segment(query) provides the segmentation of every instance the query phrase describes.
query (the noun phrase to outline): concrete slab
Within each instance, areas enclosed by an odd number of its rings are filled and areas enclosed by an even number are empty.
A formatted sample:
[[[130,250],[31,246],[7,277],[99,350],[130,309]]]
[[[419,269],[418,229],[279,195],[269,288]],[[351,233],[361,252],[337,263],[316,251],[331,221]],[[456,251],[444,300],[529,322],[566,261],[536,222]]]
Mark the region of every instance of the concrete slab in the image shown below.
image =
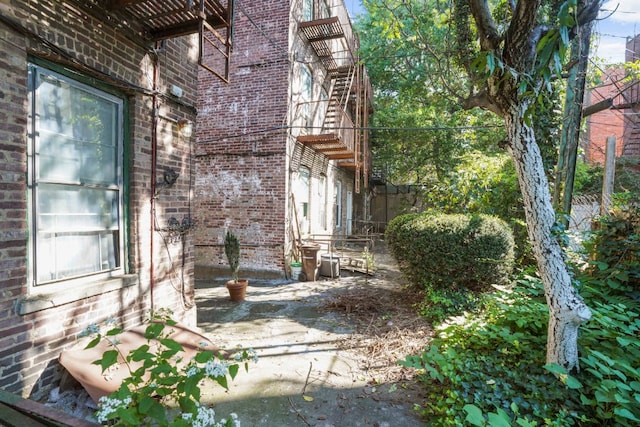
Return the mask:
[[[264,426],[417,426],[425,425],[414,412],[415,394],[397,384],[372,384],[372,380],[361,366],[362,354],[355,349],[345,349],[339,343],[354,331],[354,325],[341,313],[328,312],[319,306],[333,294],[357,286],[375,286],[381,283],[357,274],[353,276],[313,282],[295,282],[280,280],[250,280],[246,301],[232,304],[224,287],[224,279],[198,282],[196,292],[198,311],[198,326],[216,345],[229,350],[236,346],[255,349],[260,359],[257,364],[251,364],[248,373],[242,370],[231,384],[228,393],[219,387],[206,390],[202,400],[214,403],[218,417],[226,417],[232,412],[237,413],[243,427]]]

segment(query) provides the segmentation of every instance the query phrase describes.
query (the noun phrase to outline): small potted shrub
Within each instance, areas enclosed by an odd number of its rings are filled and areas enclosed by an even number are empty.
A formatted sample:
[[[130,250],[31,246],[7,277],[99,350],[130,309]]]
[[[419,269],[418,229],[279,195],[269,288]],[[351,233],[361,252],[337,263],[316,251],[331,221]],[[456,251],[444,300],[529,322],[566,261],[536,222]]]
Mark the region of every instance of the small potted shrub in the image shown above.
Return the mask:
[[[243,301],[245,298],[248,281],[247,279],[238,279],[238,275],[240,259],[240,244],[238,238],[232,232],[227,231],[224,244],[225,252],[229,265],[232,278],[225,284],[228,290],[232,301],[237,302]]]

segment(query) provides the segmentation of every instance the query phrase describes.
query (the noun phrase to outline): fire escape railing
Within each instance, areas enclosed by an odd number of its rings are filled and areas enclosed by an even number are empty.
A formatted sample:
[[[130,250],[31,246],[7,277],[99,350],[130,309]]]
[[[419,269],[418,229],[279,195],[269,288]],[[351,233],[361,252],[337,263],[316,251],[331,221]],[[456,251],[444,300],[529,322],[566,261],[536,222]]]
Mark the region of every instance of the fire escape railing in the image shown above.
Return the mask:
[[[229,65],[233,27],[233,18],[234,0],[69,0],[65,0],[133,39],[144,45],[151,41],[157,41],[179,37],[191,34],[199,34],[199,64],[224,81],[229,81]]]
[[[342,25],[339,15],[300,23],[299,28],[302,37],[306,39],[327,71],[327,76],[331,81],[331,88],[324,118],[319,132],[315,132],[313,127],[304,135],[297,137],[299,141],[332,159],[337,160],[340,167],[353,168],[355,173],[355,191],[359,193],[361,176],[364,172],[365,186],[369,186],[367,176],[369,167],[367,117],[370,112],[370,84],[364,67],[359,63],[355,54],[358,48],[358,41],[349,23]],[[345,22],[349,22],[345,10]]]

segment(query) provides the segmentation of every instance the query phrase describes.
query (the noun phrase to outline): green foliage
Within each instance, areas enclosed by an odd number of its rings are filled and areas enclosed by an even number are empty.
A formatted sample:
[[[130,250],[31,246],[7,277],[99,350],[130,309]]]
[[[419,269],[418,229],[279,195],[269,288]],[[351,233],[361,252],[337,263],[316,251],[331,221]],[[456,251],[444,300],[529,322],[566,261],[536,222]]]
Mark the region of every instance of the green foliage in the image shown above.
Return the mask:
[[[435,185],[426,192],[427,205],[446,213],[479,214],[486,214],[499,217],[510,225],[514,235],[515,245],[515,258],[519,264],[526,265],[534,263],[529,244],[521,195],[513,162],[505,152],[470,150],[462,158],[460,164],[455,168],[451,170]]]
[[[609,215],[598,218],[597,228],[593,233],[592,238],[586,245],[591,261],[591,273],[594,277],[603,281],[610,286],[630,285],[633,290],[640,291],[640,205],[637,200],[628,199],[634,197],[629,193],[625,193],[628,197],[623,204],[613,207]]]
[[[502,138],[499,119],[483,110],[466,111],[451,95],[451,91],[466,93],[464,73],[446,65],[451,56],[448,44],[451,34],[449,19],[450,9],[448,4],[432,0],[417,2],[391,2],[384,0],[372,0],[367,2],[368,13],[358,19],[357,28],[361,42],[360,55],[364,60],[375,91],[376,112],[371,125],[378,128],[370,133],[375,168],[384,171],[387,181],[396,185],[406,184],[419,185],[429,188],[438,182],[442,176],[455,166],[469,146],[487,146]],[[447,69],[446,86],[442,74],[443,67]]]
[[[108,343],[110,349],[105,351],[100,359],[92,362],[101,367],[103,372],[114,366],[128,370],[129,375],[117,390],[107,397],[101,397],[96,415],[99,422],[122,426],[136,426],[145,425],[178,427],[187,426],[238,427],[239,423],[234,413],[229,419],[216,422],[214,409],[200,403],[202,384],[206,381],[213,381],[228,390],[228,378],[234,379],[242,362],[247,372],[249,360],[257,361],[254,350],[242,350],[231,359],[224,359],[222,355],[202,347],[191,360],[184,360],[184,348],[171,337],[176,322],[170,318],[170,310],[159,310],[151,314],[144,333],[145,343],[127,354],[123,353],[118,337],[123,331],[111,322],[107,322],[108,330],[103,333],[97,325],[90,326],[83,335],[93,337],[85,349],[93,348],[102,341]]]
[[[224,246],[225,254],[227,258],[233,280],[237,283],[238,279],[239,264],[240,258],[240,244],[237,236],[230,231],[227,231],[225,238]]]
[[[498,418],[503,411],[512,416],[514,404],[523,416],[531,419],[535,416],[563,421],[567,415],[556,410],[564,404],[565,398],[564,388],[543,367],[545,355],[545,335],[548,313],[540,284],[532,278],[531,282],[523,281],[514,290],[495,293],[493,301],[487,305],[483,313],[458,317],[439,327],[437,336],[430,344],[428,349],[420,356],[409,356],[400,364],[418,369],[427,388],[427,397],[423,411],[433,425],[454,426],[464,425],[467,417],[464,406],[472,402],[484,413],[495,412]]]
[[[428,288],[465,288],[475,291],[487,290],[492,284],[502,284],[508,281],[513,265],[513,237],[510,229],[505,223],[497,218],[485,215],[451,215],[428,213],[417,215],[405,215],[396,218],[390,222],[385,234],[389,250],[411,280]]]
[[[640,194],[640,169],[638,166],[640,163],[640,158],[626,156],[616,160],[614,191],[617,193],[631,193]],[[604,168],[599,164],[590,165],[584,162],[579,161],[576,165],[576,169],[574,187],[574,195],[590,194],[601,195],[602,187],[604,172]]]
[[[615,176],[614,191],[618,193],[623,193],[640,194],[640,157],[623,156],[625,157],[616,159],[616,167]]]
[[[548,312],[540,279],[523,275],[514,290],[486,295],[483,312],[453,318],[438,328],[438,334],[423,354],[407,356],[401,364],[418,370],[425,385],[427,397],[421,412],[429,421],[429,425],[444,426],[474,425],[479,426],[539,426],[604,425],[637,426],[640,418],[640,303],[636,293],[630,296],[617,286],[609,287],[600,280],[588,276],[580,277],[582,295],[594,313],[591,321],[581,327],[580,350],[581,372],[569,374],[559,365],[544,365]]]
[[[428,287],[425,291],[425,295],[423,301],[418,306],[419,314],[433,324],[439,324],[449,317],[455,316],[464,313],[465,311],[476,312],[483,306],[483,295],[463,289],[450,289],[432,288]]]
[[[604,170],[601,165],[597,164],[592,166],[579,160],[576,164],[574,187],[574,195],[591,194],[600,194],[602,190],[602,186]]]

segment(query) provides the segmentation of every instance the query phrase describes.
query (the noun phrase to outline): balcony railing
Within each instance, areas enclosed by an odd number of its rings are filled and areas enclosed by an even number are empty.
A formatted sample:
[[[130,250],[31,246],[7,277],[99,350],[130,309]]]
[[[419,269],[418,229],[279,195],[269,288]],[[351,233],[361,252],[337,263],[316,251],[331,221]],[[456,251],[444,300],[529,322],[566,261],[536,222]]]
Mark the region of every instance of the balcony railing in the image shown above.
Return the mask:
[[[303,132],[297,137],[298,141],[333,160],[341,159],[339,160],[355,159],[355,133],[353,121],[349,116],[342,108],[329,106],[325,112],[320,108],[316,108],[317,114],[330,114],[334,116],[330,121],[324,120],[323,126],[313,126],[303,127]],[[302,103],[300,108],[304,109],[305,105],[320,104],[331,105],[331,102],[325,101],[318,101],[316,102]],[[310,123],[320,122],[314,117],[310,119]]]

